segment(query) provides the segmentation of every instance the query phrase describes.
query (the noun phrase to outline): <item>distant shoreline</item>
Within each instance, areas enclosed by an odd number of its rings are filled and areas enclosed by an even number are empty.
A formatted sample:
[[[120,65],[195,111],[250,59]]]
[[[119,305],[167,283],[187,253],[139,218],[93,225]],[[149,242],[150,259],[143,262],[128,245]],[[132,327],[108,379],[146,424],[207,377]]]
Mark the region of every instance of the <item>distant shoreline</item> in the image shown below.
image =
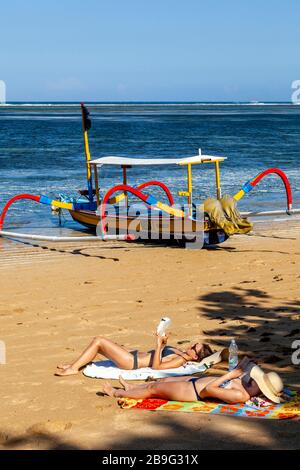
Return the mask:
[[[300,103],[293,103],[290,101],[85,101],[85,104],[92,106],[95,105],[124,105],[128,106],[132,105],[134,106],[139,105],[148,106],[178,106],[182,105],[191,106],[296,106]],[[10,102],[0,104],[1,107],[12,106],[47,106],[59,105],[57,106],[65,105],[69,106],[74,105],[80,105],[80,101],[8,101]]]

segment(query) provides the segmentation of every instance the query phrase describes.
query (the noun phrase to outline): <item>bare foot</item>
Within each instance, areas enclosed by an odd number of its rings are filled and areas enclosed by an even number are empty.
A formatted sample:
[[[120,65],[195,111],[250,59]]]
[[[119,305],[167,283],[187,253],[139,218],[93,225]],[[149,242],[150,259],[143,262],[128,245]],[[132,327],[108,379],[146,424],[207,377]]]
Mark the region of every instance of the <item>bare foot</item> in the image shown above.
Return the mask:
[[[78,374],[79,371],[75,369],[71,368],[73,367],[69,367],[65,369],[60,369],[58,368],[55,373],[55,375],[60,376],[67,376],[74,375]]]
[[[109,382],[105,382],[105,383],[102,390],[103,393],[111,397],[115,397],[115,393],[118,390],[113,387],[112,386]]]
[[[63,369],[63,370],[67,369],[71,367],[71,364],[61,364],[57,365],[58,370],[59,369]]]
[[[131,384],[127,384],[129,383],[125,381],[121,375],[119,377],[119,381],[122,386],[123,387],[125,391],[127,391],[133,388],[134,386]]]

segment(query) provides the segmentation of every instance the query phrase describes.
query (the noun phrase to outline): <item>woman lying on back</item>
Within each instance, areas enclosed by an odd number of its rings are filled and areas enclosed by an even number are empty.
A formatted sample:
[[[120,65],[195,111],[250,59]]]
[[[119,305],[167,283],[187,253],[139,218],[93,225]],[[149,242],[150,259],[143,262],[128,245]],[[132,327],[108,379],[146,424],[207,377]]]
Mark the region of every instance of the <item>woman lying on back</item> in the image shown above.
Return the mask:
[[[95,337],[90,344],[72,364],[65,364],[57,366],[56,375],[61,376],[65,376],[77,374],[80,369],[95,359],[98,354],[114,362],[117,367],[128,370],[146,367],[150,367],[154,369],[167,369],[179,367],[189,361],[200,361],[206,357],[211,355],[212,351],[209,345],[200,343],[193,343],[183,350],[171,346],[167,346],[167,342],[168,336],[157,336],[157,342],[155,350],[151,350],[147,352],[141,352],[137,350],[130,350],[113,342],[106,338],[99,336]]]
[[[282,401],[280,397],[283,389],[283,384],[281,379],[277,373],[273,372],[266,373],[258,366],[245,358],[241,362],[237,368],[220,377],[212,376],[192,377],[188,376],[180,377],[171,377],[139,385],[132,385],[127,383],[120,376],[120,382],[124,389],[117,389],[112,387],[110,383],[106,383],[103,388],[103,392],[110,396],[118,398],[132,398],[136,399],[157,398],[168,400],[193,402],[211,398],[232,404],[239,403],[244,403],[254,396],[262,394],[268,399],[276,403]]]

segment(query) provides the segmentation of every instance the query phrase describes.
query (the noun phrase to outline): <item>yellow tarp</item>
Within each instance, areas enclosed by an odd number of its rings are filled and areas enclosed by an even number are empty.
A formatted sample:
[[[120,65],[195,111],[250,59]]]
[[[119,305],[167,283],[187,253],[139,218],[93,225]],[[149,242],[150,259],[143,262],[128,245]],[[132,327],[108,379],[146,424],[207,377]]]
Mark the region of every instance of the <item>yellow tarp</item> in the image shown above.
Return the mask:
[[[236,200],[232,197],[228,195],[224,195],[220,200],[213,198],[209,198],[204,201],[204,210],[208,215],[211,221],[225,232],[229,236],[235,234],[245,234],[251,231],[253,227],[252,223],[246,219],[241,217],[241,215],[238,210]]]

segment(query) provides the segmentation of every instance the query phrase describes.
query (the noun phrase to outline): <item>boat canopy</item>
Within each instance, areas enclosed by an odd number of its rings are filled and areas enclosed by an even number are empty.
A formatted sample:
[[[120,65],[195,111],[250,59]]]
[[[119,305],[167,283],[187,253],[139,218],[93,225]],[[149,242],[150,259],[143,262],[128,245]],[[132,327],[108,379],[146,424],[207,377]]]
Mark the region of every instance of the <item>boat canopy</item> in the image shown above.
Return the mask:
[[[135,158],[112,156],[107,156],[96,159],[89,162],[89,164],[98,166],[109,165],[133,166],[152,165],[187,165],[191,164],[214,163],[224,161],[227,157],[221,157],[205,155],[199,154],[199,155],[190,157],[180,158]]]

